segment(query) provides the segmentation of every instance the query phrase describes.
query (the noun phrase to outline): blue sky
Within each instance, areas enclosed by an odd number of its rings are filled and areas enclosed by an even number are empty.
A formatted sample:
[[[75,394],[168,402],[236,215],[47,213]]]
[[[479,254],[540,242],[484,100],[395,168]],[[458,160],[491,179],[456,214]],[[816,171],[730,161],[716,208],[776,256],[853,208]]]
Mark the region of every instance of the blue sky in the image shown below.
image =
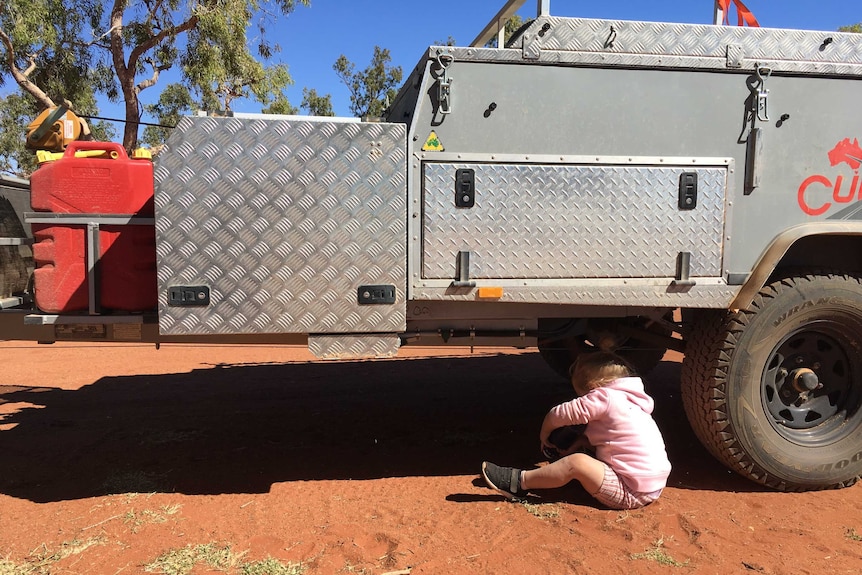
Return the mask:
[[[311,0],[310,8],[300,7],[291,15],[273,25],[268,32],[268,38],[283,47],[279,59],[288,65],[295,84],[286,91],[290,101],[297,107],[301,100],[303,87],[315,88],[320,93],[331,93],[336,114],[347,117],[349,100],[347,89],[339,83],[331,65],[343,53],[361,69],[369,63],[375,45],[390,49],[394,65],[400,65],[406,76],[414,67],[425,49],[436,42],[444,42],[452,35],[458,45],[468,45],[504,4],[504,0]],[[550,0],[551,15],[632,20],[712,24],[715,0]],[[834,30],[838,27],[862,21],[862,5],[859,0],[744,0],[763,27],[820,30]],[[520,14],[525,17],[535,16],[536,0],[526,0]],[[121,118],[119,108],[105,104],[101,115]],[[248,103],[234,105],[237,111],[258,112],[259,104]],[[159,86],[142,93],[145,102],[158,96]]]

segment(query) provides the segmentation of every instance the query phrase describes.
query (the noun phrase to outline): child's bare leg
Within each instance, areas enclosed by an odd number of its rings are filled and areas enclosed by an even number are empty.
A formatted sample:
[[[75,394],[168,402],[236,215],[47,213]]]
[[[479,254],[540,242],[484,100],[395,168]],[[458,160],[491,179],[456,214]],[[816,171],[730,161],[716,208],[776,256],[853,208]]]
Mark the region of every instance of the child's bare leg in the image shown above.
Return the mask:
[[[523,490],[555,488],[561,487],[575,479],[579,481],[588,493],[592,494],[598,492],[604,479],[604,463],[584,453],[575,453],[545,466],[535,469],[524,471],[521,478],[521,486]]]

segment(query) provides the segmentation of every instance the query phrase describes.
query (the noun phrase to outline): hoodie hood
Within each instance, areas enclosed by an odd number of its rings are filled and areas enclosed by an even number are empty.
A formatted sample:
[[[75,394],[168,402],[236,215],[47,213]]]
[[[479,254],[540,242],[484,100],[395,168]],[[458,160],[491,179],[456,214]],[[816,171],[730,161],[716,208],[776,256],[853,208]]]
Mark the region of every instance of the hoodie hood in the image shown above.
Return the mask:
[[[626,394],[626,399],[641,409],[648,414],[652,414],[654,407],[654,401],[645,391],[642,379],[639,377],[623,377],[615,380],[603,386],[603,388],[621,391]]]

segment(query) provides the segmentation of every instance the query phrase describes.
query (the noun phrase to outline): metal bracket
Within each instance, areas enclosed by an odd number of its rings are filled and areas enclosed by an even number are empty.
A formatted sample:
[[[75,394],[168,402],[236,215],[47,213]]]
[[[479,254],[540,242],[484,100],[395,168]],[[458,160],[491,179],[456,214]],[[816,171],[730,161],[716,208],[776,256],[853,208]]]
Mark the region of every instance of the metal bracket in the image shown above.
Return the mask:
[[[457,264],[458,272],[458,279],[452,282],[451,287],[475,287],[477,282],[469,280],[469,271],[470,251],[459,251]]]
[[[522,57],[526,60],[537,60],[541,57],[543,38],[551,28],[550,24],[546,22],[537,34],[525,34],[522,45]]]
[[[727,45],[726,60],[726,68],[742,68],[744,57],[744,48],[740,45],[731,44]]]
[[[33,244],[34,242],[33,238],[0,238],[0,246],[28,246]]]
[[[696,281],[690,279],[690,264],[691,252],[679,252],[677,259],[677,266],[675,279],[671,283],[673,286],[688,287],[696,285]]]
[[[88,312],[92,317],[101,314],[100,306],[99,281],[101,270],[100,225],[154,225],[154,218],[138,217],[133,215],[117,214],[92,214],[24,212],[24,223],[34,224],[67,225],[79,225],[86,226],[86,257],[88,288]]]

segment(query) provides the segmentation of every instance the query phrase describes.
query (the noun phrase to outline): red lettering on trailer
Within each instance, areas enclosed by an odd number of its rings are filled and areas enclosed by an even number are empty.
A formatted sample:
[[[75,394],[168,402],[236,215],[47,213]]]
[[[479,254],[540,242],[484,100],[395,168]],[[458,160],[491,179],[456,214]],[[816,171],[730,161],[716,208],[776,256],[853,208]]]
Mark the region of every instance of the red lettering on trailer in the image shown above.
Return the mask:
[[[831,207],[831,203],[827,201],[818,207],[813,207],[806,199],[805,193],[812,184],[820,184],[828,188],[832,188],[832,183],[825,176],[819,175],[814,175],[806,179],[801,185],[798,191],[798,201],[802,210],[809,215],[814,216],[820,215],[824,213]]]
[[[856,172],[849,186],[845,187],[845,177],[840,174],[835,177],[834,183],[826,176],[819,174],[811,175],[803,181],[798,189],[797,196],[798,203],[803,212],[811,216],[819,216],[830,210],[834,204],[846,204],[856,201],[862,200],[862,188],[858,171],[862,165],[862,150],[857,139],[851,140],[847,138],[841,141],[827,154],[831,166],[836,166],[844,162]],[[831,190],[831,202],[829,196]]]

